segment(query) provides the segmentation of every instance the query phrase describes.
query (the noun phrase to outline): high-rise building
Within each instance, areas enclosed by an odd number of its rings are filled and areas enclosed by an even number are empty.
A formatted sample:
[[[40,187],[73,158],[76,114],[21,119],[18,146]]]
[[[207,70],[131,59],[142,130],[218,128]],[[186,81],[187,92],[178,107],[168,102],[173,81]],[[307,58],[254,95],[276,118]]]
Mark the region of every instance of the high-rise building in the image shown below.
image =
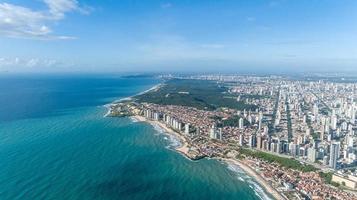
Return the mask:
[[[312,147],[310,147],[309,149],[308,147],[307,154],[308,160],[311,162],[315,162],[316,160],[316,149]]]
[[[320,131],[320,140],[323,141],[324,139],[324,130]]]
[[[239,137],[239,146],[243,146],[243,142],[244,144],[243,139],[243,134],[240,134]]]
[[[347,147],[351,147],[351,149],[354,145],[354,137],[352,135],[348,135],[346,139],[347,141]]]
[[[319,111],[318,105],[315,103],[313,106],[313,115],[315,116],[315,120],[317,118]]]
[[[336,142],[332,142],[330,146],[330,154],[329,165],[331,168],[336,169],[337,167],[337,161],[339,157],[340,153],[340,142],[334,141]]]
[[[275,120],[274,125],[277,126],[279,125],[281,117],[281,114],[279,110],[277,110],[276,116]]]
[[[298,153],[300,146],[299,145],[292,142],[289,144],[290,155],[294,157],[298,155],[299,151]]]
[[[328,165],[328,156],[324,156],[323,159],[323,165]]]
[[[336,115],[332,115],[331,118],[331,128],[332,130],[336,130],[337,126],[337,119]]]
[[[354,124],[355,124],[356,112],[355,108],[353,106],[351,116],[351,123]]]
[[[241,118],[239,120],[239,129],[243,129],[244,127],[244,120],[245,119]]]
[[[185,134],[189,135],[189,124],[187,122],[185,125]]]
[[[210,130],[210,137],[211,139],[215,139],[216,135],[216,130],[215,125],[212,125],[211,129]]]
[[[256,136],[254,135],[250,135],[249,140],[249,145],[251,148],[255,147],[256,143]]]
[[[276,143],[272,142],[271,145],[271,150],[270,148],[271,152],[276,152]]]
[[[325,125],[324,128],[325,126],[324,131],[325,133],[329,133],[330,127],[329,123],[330,124],[329,118],[325,118],[325,123],[324,121]]]
[[[216,139],[222,140],[222,128],[219,128],[217,132],[216,133]]]
[[[267,135],[269,133],[269,129],[268,126],[264,126],[263,133],[263,135]]]
[[[262,124],[263,114],[260,110],[258,120],[258,129],[259,131],[262,127]]]
[[[249,112],[247,119],[250,125],[251,123],[252,125],[252,117]]]
[[[258,133],[257,138],[257,148],[260,149],[262,148],[262,137],[260,133]]]
[[[281,150],[282,146],[279,140],[276,145],[276,151],[275,152],[277,153],[281,153]]]

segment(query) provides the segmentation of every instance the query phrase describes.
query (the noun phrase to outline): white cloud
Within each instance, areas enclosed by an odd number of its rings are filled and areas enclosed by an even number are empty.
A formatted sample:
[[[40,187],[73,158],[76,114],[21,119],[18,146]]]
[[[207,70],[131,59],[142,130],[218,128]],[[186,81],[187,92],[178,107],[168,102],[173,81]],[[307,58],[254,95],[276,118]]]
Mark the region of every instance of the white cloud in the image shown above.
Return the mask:
[[[78,2],[74,0],[44,0],[44,1],[47,5],[49,9],[50,14],[55,18],[57,19],[61,19],[64,18],[65,13],[71,11],[79,9]]]
[[[44,68],[48,67],[52,67],[62,64],[59,61],[51,59],[43,59],[37,58],[23,59],[16,57],[14,58],[0,58],[0,68],[5,69],[22,68],[28,68],[28,69],[36,67],[40,67]]]
[[[223,53],[227,46],[223,44],[217,43],[199,43],[193,42],[179,35],[169,35],[161,34],[157,35],[151,36],[149,40],[143,43],[139,44],[138,49],[141,53],[141,58],[145,60],[153,60],[157,61],[164,60],[169,60],[182,59],[180,60],[189,59],[211,59],[220,58],[224,57]]]
[[[69,12],[76,11],[83,13],[88,13],[88,9],[81,8],[77,0],[43,0],[46,5],[47,5],[48,9],[39,11],[35,10],[25,7],[7,3],[0,3],[0,35],[11,37],[23,38],[46,39],[74,39],[74,37],[68,36],[63,36],[55,35],[50,27],[49,27],[51,23],[61,20],[65,17],[65,14]]]

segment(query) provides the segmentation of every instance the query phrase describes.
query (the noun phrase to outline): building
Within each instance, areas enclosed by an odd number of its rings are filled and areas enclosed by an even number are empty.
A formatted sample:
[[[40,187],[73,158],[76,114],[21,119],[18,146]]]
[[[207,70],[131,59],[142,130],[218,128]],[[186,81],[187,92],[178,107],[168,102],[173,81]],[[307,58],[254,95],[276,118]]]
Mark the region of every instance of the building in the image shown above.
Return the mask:
[[[262,137],[260,133],[258,133],[257,138],[257,148],[260,149],[262,148]]]
[[[249,146],[252,148],[256,146],[256,136],[254,135],[250,135],[249,140]]]
[[[185,125],[185,134],[188,135],[189,135],[190,131],[189,130],[189,124],[187,122]]]
[[[239,129],[244,129],[244,120],[245,119],[241,118],[239,120]]]
[[[295,157],[299,154],[298,153],[300,146],[297,144],[291,142],[289,145],[290,155],[294,157]]]
[[[331,129],[336,130],[337,126],[337,119],[336,115],[332,115],[331,118],[331,122],[330,126],[331,124]]]
[[[210,130],[210,134],[209,135],[211,139],[215,139],[216,137],[216,129],[215,125],[212,125],[211,129]]]
[[[243,134],[240,134],[239,137],[239,146],[243,146],[244,142],[243,141]]]
[[[335,169],[337,169],[337,161],[339,157],[340,153],[340,142],[334,141],[336,142],[332,142],[330,146],[330,155],[329,164],[330,168]]]
[[[315,162],[316,160],[316,149],[312,147],[310,147],[309,149],[308,147],[307,154],[308,160],[311,162]]]

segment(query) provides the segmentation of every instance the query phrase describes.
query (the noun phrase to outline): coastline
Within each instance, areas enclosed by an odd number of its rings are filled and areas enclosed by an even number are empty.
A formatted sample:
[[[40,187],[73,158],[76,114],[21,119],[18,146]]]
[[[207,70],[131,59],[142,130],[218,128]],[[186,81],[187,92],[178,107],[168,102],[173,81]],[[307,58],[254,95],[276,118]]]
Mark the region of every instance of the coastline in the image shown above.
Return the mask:
[[[159,83],[150,88],[142,92],[140,92],[134,95],[128,97],[124,97],[113,101],[113,102],[103,105],[107,110],[107,112],[102,116],[104,117],[108,117],[111,113],[111,106],[113,106],[117,103],[123,102],[124,101],[128,101],[132,100],[135,96],[141,95],[151,91],[159,89],[162,85],[164,83]]]
[[[226,163],[235,165],[237,166],[241,169],[249,176],[255,179],[255,181],[259,183],[266,191],[266,192],[270,194],[277,200],[283,200],[287,199],[285,198],[274,188],[260,175],[253,169],[249,166],[243,162],[235,159],[229,158],[230,159],[223,158],[219,160],[221,160]]]
[[[228,164],[232,164],[237,166],[241,169],[249,176],[253,178],[257,183],[263,187],[265,191],[271,195],[274,199],[279,200],[285,200],[285,198],[275,189],[260,175],[253,169],[244,163],[238,160],[231,158],[213,158],[217,160],[222,161]],[[131,116],[132,119],[139,122],[146,122],[152,125],[153,126],[158,126],[164,130],[167,134],[171,134],[178,138],[179,139],[181,144],[180,146],[175,148],[176,151],[184,155],[185,157],[190,158],[189,153],[189,149],[187,140],[181,135],[168,127],[164,124],[158,121],[153,121],[149,120],[142,116],[134,115],[136,116]]]
[[[153,121],[149,120],[142,116],[136,115],[135,116],[131,116],[132,119],[139,122],[146,122],[152,125],[153,126],[158,126],[162,129],[168,134],[174,135],[175,137],[179,139],[181,144],[179,147],[175,147],[174,149],[180,153],[187,157],[191,157],[189,155],[189,149],[187,140],[181,135],[168,127],[164,124],[158,121]]]
[[[253,169],[241,161],[231,158],[212,158],[221,161],[222,161],[228,164],[232,164],[237,166],[245,172],[249,176],[253,178],[259,185],[263,187],[265,191],[271,195],[274,199],[279,200],[285,200],[285,198],[275,189],[260,175]],[[181,154],[191,160],[195,160],[190,156],[189,151],[190,151],[189,144],[186,138],[169,127],[165,124],[159,121],[155,121],[147,119],[145,117],[138,115],[128,117],[137,122],[144,122],[148,123],[153,126],[157,126],[165,131],[165,133],[170,134],[174,136],[179,140],[181,145],[177,147],[173,148],[173,149]],[[151,91],[159,89],[163,83],[158,83],[160,84],[155,85],[147,90],[144,91],[131,96],[122,98],[111,103],[104,105],[108,110],[104,117],[110,116],[111,111],[111,106],[124,101],[128,101],[132,100],[135,96],[144,94]]]

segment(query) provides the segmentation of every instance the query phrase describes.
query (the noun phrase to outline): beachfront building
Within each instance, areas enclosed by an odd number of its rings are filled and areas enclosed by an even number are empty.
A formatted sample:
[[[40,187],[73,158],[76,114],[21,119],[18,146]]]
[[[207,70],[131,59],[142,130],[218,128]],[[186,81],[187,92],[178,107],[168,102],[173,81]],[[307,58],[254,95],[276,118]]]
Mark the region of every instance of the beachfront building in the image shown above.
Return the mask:
[[[190,131],[190,126],[187,122],[185,125],[185,134],[188,135],[189,135]]]

